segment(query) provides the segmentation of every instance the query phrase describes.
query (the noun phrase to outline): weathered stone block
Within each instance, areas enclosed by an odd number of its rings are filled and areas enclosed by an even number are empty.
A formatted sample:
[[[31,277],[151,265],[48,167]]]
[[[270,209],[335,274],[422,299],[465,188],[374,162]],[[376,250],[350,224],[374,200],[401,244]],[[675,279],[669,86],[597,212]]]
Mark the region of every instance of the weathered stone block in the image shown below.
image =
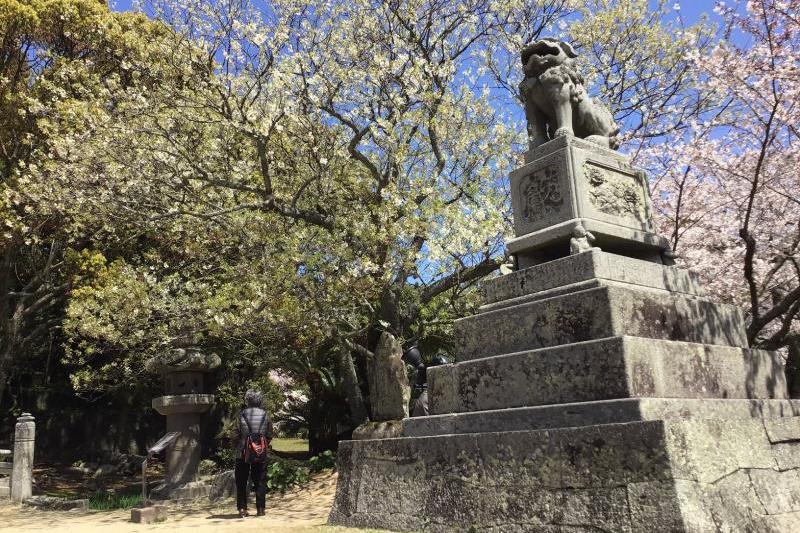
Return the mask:
[[[510,183],[516,238],[506,243],[508,250],[516,255],[521,266],[525,267],[568,255],[568,243],[572,229],[579,222],[596,236],[596,245],[608,251],[641,258],[661,263],[661,250],[668,248],[667,240],[655,234],[646,179],[643,172],[631,166],[627,158],[618,152],[602,148],[580,139],[567,136],[549,141],[526,155],[526,164],[510,174]]]
[[[694,398],[787,398],[782,358],[775,352],[632,337],[613,337],[605,339],[467,361],[430,369],[428,376],[431,414],[508,408],[513,407],[634,397]]]
[[[765,427],[769,438],[771,442],[776,443],[781,442],[800,441],[800,417],[798,418],[788,418],[766,419],[764,421]]]
[[[168,518],[167,509],[165,505],[154,505],[146,507],[131,509],[131,521],[135,523],[149,524],[164,521]]]
[[[693,272],[687,270],[604,252],[598,249],[569,256],[514,272],[509,274],[488,280],[482,285],[485,305],[481,307],[481,312],[518,304],[528,300],[540,299],[588,288],[610,282],[698,296],[702,296],[704,292]]]
[[[23,502],[27,506],[35,507],[42,510],[57,511],[89,511],[89,499],[74,499],[42,495],[37,495],[28,498]]]
[[[759,518],[765,515],[766,511],[756,492],[750,477],[750,473],[746,469],[732,473],[715,483],[716,497],[707,500],[716,523],[726,522],[732,526],[721,530],[726,532],[733,533],[746,530],[744,525],[758,523]],[[764,531],[757,528],[759,532]]]
[[[546,430],[448,435],[433,437],[353,441],[341,443],[339,457],[340,476],[330,522],[353,526],[423,531],[530,532],[553,531],[674,532],[695,533],[747,531],[795,531],[799,526],[796,471],[781,472],[774,469],[775,459],[761,418],[735,420],[679,419]]]
[[[576,218],[506,241],[507,252],[515,254],[520,268],[526,268],[564,257],[570,254],[569,242],[576,224],[580,224],[595,236],[594,245],[607,252],[657,263],[662,263],[664,250],[669,249],[669,242],[664,238],[656,234],[593,219],[583,218]]]
[[[209,499],[213,501],[224,498],[235,496],[236,487],[235,484],[235,474],[233,470],[230,470],[221,472],[212,477],[210,484]]]
[[[792,512],[800,512],[800,473],[796,470],[780,471],[768,469],[760,470],[753,470],[749,472],[750,479],[755,491],[767,514],[775,515]]]
[[[773,450],[765,432],[762,420],[756,418],[747,420],[697,419],[677,421],[673,420],[665,421],[666,444],[671,460],[671,471],[676,478],[707,484],[712,484],[739,470],[772,469],[776,464]]]
[[[379,439],[403,437],[404,420],[411,420],[408,418],[401,420],[396,420],[373,422],[368,422],[356,428],[353,432],[352,437],[355,440],[370,439]],[[415,417],[418,419],[423,419],[426,417]]]
[[[13,462],[10,486],[10,496],[13,502],[23,502],[32,496],[33,473],[35,442],[35,419],[30,413],[23,413],[17,420],[15,427]]]
[[[411,418],[402,421],[402,430],[390,437],[414,437],[487,432],[520,431],[659,420],[724,419],[726,420],[757,419],[764,417],[775,417],[776,422],[785,416],[787,421],[800,418],[800,400],[692,399],[638,398],[545,405],[497,410],[445,414]],[[781,452],[773,446],[773,452],[777,455]]]
[[[169,494],[171,500],[192,500],[210,497],[212,492],[212,485],[204,481],[194,481],[172,488]]]
[[[680,510],[680,506],[675,485],[671,480],[655,480],[628,484],[627,491],[630,519],[630,527],[626,530],[637,533],[645,533],[683,531],[683,521]]]
[[[210,394],[183,394],[179,395],[168,395],[154,398],[151,403],[153,408],[162,415],[187,414],[192,414],[209,410],[214,403],[214,395]]]
[[[620,287],[600,287],[492,311],[461,319],[455,322],[455,336],[458,362],[528,350],[618,336],[631,336],[741,347],[747,347],[743,316],[740,309],[700,299]]]
[[[756,517],[753,522],[758,526],[752,530],[761,533],[780,533],[793,532],[797,531],[800,526],[800,513],[794,512],[780,515],[771,515]],[[744,530],[740,529],[736,530],[729,530],[733,533]]]
[[[795,469],[800,469],[800,441],[794,441],[792,442],[783,442],[775,443],[773,447],[778,469],[782,470]]]
[[[627,521],[626,484],[664,476],[668,471],[668,458],[659,444],[664,434],[659,423],[626,424],[625,431],[612,433],[601,428],[575,428],[567,430],[509,433],[490,433],[430,438],[373,440],[343,442],[339,452],[340,470],[336,502],[331,515],[331,522],[362,527],[434,531],[468,530],[471,525],[481,531],[496,527],[503,531],[538,531],[537,527],[578,526],[583,519],[586,528],[595,527],[610,531],[625,531]]]

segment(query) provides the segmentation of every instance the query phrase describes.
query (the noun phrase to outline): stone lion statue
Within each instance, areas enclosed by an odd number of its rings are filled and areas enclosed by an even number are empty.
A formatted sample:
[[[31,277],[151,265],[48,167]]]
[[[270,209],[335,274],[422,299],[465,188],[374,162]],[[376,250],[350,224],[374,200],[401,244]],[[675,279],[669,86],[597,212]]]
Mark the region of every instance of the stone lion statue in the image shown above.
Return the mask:
[[[607,148],[617,149],[619,128],[608,108],[598,101],[589,97],[584,86],[584,80],[575,67],[576,52],[570,44],[545,37],[527,46],[522,51],[521,55],[525,77],[519,86],[528,123],[529,145],[531,149],[559,136],[574,135]]]
[[[570,243],[570,254],[572,255],[581,253],[597,248],[592,245],[596,239],[594,235],[585,228],[581,222],[579,222],[574,226]]]

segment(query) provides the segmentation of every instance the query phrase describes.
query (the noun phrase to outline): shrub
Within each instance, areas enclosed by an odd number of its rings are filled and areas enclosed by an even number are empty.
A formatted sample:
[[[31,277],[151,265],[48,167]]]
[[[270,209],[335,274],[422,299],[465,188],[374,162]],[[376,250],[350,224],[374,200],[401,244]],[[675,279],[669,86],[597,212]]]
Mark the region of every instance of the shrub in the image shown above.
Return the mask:
[[[220,447],[216,452],[213,459],[217,466],[219,471],[229,470],[234,468],[236,459],[238,455],[237,451],[228,447]]]
[[[268,491],[277,491],[284,492],[293,486],[301,486],[309,482],[309,469],[299,462],[277,458],[266,466],[266,486]]]
[[[336,454],[329,450],[313,457],[309,461],[309,467],[312,472],[319,472],[326,469],[335,469],[336,465]]]

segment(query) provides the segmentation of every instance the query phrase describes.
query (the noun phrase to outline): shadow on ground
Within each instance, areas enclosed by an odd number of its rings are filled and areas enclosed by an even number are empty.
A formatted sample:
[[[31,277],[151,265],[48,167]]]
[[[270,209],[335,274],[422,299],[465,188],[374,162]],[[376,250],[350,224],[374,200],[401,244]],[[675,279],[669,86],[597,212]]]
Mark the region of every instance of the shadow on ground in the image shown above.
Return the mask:
[[[239,518],[235,511],[235,502],[232,498],[214,503],[204,500],[187,503],[169,503],[169,520],[160,524],[145,525],[130,523],[130,510],[77,512],[63,511],[43,511],[12,505],[0,505],[0,529],[18,532],[45,530],[49,533],[65,533],[69,532],[96,533],[102,532],[127,533],[168,530],[174,533],[186,532],[199,533],[235,533],[249,531],[269,531],[273,533],[346,533],[364,531],[345,528],[324,527],[334,497],[337,477],[335,473],[325,472],[314,477],[308,486],[281,494],[269,494],[267,501],[267,516]]]

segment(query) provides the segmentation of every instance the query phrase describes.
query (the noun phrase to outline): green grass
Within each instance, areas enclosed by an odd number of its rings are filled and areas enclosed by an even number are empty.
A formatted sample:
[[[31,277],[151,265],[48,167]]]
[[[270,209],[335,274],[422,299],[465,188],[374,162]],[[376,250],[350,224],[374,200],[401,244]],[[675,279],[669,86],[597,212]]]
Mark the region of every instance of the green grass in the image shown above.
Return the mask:
[[[307,440],[295,438],[274,438],[271,443],[273,449],[279,452],[309,452],[308,442]]]
[[[141,502],[141,494],[96,494],[89,497],[89,508],[95,510],[103,510],[126,509],[133,508]]]

